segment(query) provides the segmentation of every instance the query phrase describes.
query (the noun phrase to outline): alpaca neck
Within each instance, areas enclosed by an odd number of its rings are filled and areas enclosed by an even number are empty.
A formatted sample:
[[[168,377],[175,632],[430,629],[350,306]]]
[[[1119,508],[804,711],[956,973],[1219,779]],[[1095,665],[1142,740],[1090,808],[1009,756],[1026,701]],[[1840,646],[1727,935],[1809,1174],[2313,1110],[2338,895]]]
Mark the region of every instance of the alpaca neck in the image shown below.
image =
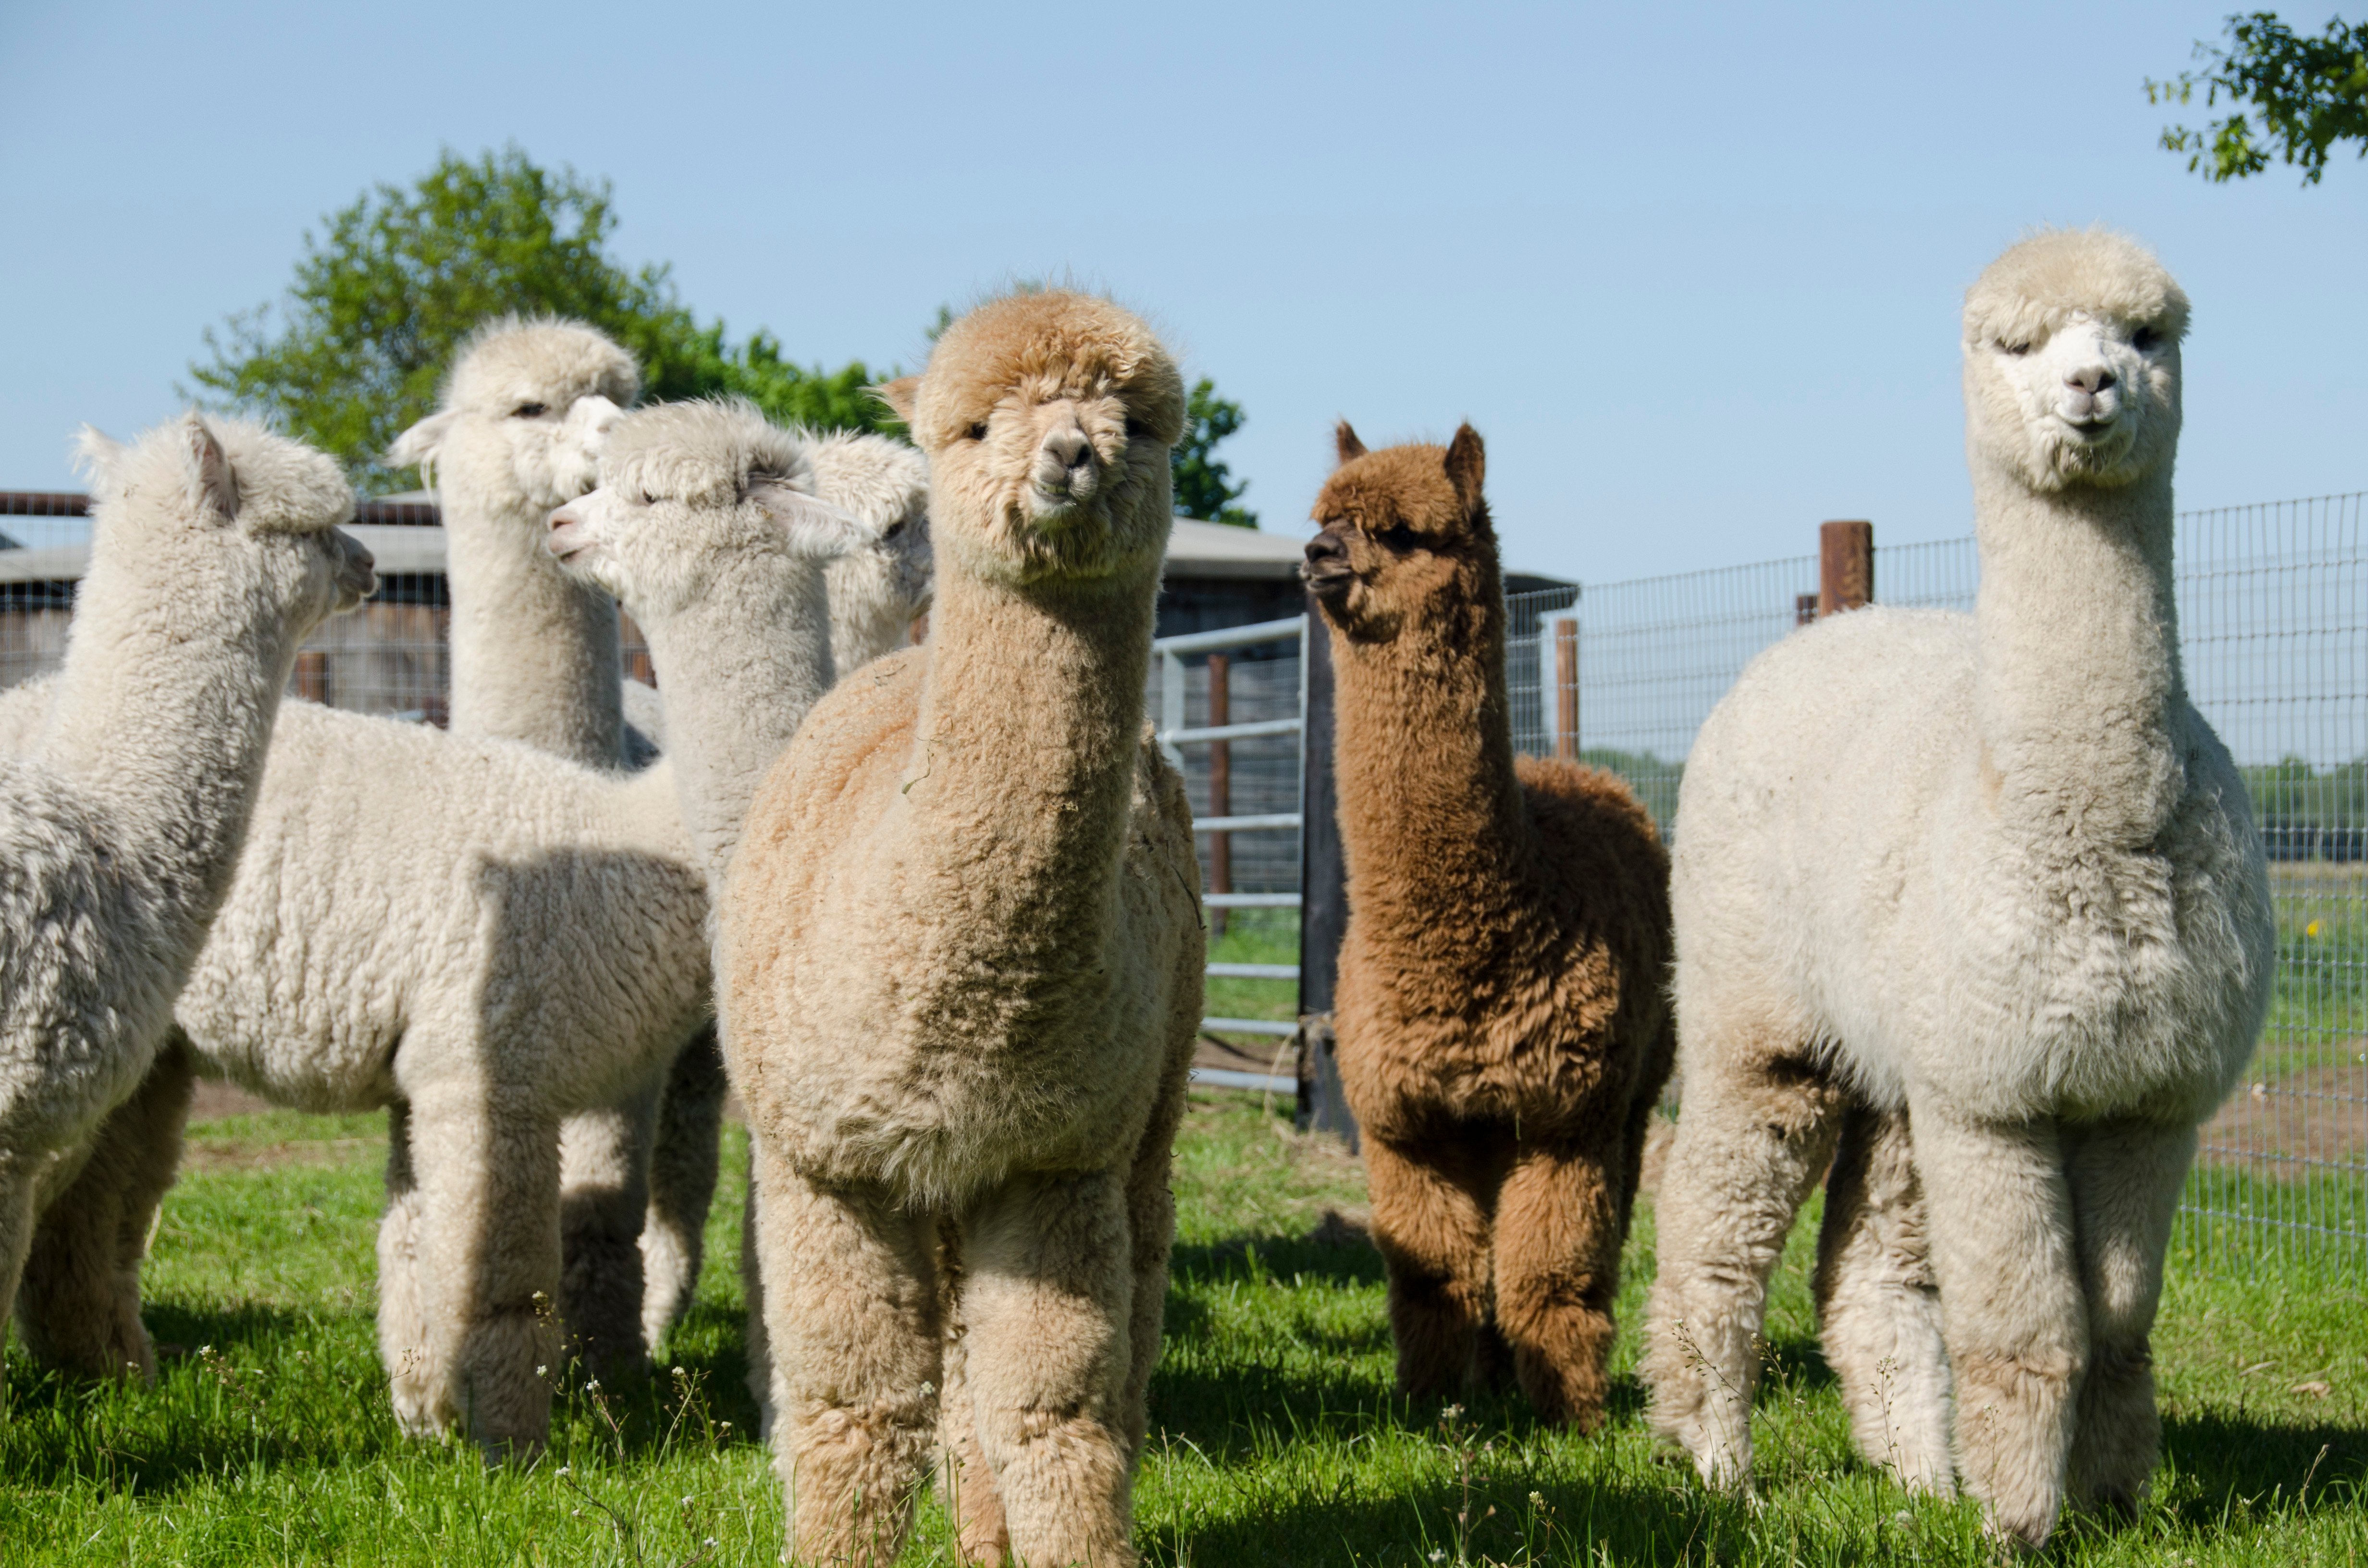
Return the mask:
[[[1977,461],[1975,472],[1981,574],[1976,609],[1979,647],[1976,703],[1987,789],[2009,828],[2061,853],[2146,846],[2169,821],[2185,785],[2174,719],[2184,701],[2173,590],[2171,494],[2169,470],[2123,489],[2078,488],[2043,494]]]
[[[117,853],[144,868],[176,916],[199,922],[210,919],[228,887],[263,767],[273,722],[302,638],[252,582],[236,581],[166,552],[130,562],[108,556],[103,545],[84,582],[36,757],[93,806]]]
[[[447,537],[450,615],[450,728],[454,733],[514,739],[593,767],[615,767],[621,757],[620,639],[616,604],[604,592],[567,580],[541,547],[542,519],[529,507],[472,511],[469,497],[447,495]]]
[[[720,889],[757,789],[807,713],[833,682],[827,601],[822,572],[811,564],[736,560],[726,565],[696,601],[678,612],[654,618],[646,627],[655,663],[667,685],[668,752],[677,799],[695,851],[712,885]]]
[[[1503,610],[1497,575],[1489,570],[1473,592],[1443,605],[1389,641],[1362,642],[1335,634],[1337,785],[1353,907],[1377,929],[1430,931],[1434,914],[1469,921],[1474,893],[1488,887],[1510,890],[1523,869],[1529,826],[1514,767],[1506,687]]]
[[[1140,745],[1157,577],[1010,585],[945,573],[932,611],[929,660],[903,799],[916,823],[906,842],[920,871],[957,884],[973,913],[962,939],[995,950],[1000,971],[1020,985],[1037,962],[1082,972],[1112,935]]]

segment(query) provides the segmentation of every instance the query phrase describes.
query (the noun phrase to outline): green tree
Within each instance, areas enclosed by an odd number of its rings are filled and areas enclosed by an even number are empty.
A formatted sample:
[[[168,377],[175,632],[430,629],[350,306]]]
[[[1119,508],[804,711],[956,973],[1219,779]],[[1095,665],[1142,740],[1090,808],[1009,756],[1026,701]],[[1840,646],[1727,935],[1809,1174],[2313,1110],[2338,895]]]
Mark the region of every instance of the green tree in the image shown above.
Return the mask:
[[[1213,456],[1216,446],[1240,430],[1246,419],[1240,403],[1218,396],[1212,381],[1204,377],[1192,387],[1188,397],[1186,431],[1172,453],[1174,504],[1178,515],[1253,529],[1259,526],[1256,513],[1235,504],[1248,487],[1247,482],[1234,483],[1227,464]]]
[[[511,312],[582,319],[609,333],[642,362],[644,397],[654,401],[734,393],[750,397],[771,416],[815,425],[878,428],[887,415],[859,392],[872,377],[860,361],[834,373],[783,361],[776,340],[760,331],[735,349],[720,322],[702,326],[680,300],[665,265],[629,270],[607,254],[615,222],[609,184],[538,167],[515,147],[471,160],[449,152],[408,189],[383,183],[326,220],[324,236],[305,235],[293,282],[283,302],[238,313],[203,339],[211,358],[189,371],[208,403],[261,414],[337,457],[366,490],[396,489],[400,477],[375,460],[397,433],[434,408],[438,385],[457,345],[482,322]]]
[[[2183,73],[2172,81],[2145,83],[2150,104],[2188,104],[2198,87],[2204,91],[2207,110],[2226,99],[2235,112],[2201,129],[2167,127],[2159,139],[2164,149],[2189,154],[2188,168],[2216,183],[2244,178],[2267,170],[2272,152],[2286,165],[2301,166],[2305,186],[2320,182],[2330,151],[2345,142],[2360,142],[2360,156],[2368,157],[2368,25],[2330,18],[2322,36],[2299,36],[2271,12],[2229,15],[2225,46],[2199,40],[2193,52],[2204,69]]]

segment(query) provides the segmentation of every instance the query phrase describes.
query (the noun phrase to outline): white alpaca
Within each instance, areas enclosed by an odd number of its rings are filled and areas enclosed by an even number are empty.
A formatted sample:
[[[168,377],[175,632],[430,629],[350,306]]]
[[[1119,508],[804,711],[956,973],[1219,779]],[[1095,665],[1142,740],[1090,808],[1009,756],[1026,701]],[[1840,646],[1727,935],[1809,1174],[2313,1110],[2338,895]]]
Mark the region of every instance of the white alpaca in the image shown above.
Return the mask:
[[[351,489],[329,458],[248,424],[190,415],[122,449],[86,430],[82,449],[95,472],[92,557],[42,724],[0,761],[0,1328],[6,1325],[32,1240],[38,1205],[71,1182],[102,1119],[141,1083],[170,1026],[170,1006],[222,902],[245,835],[275,717],[301,642],[325,615],[358,604],[373,587],[369,553],[335,526],[352,516]],[[143,1335],[101,1369],[154,1373]]]
[[[2128,239],[2095,232],[2044,233],[2008,251],[1966,297],[1964,369],[1982,575],[1975,613],[1856,611],[1792,638],[1756,661],[1703,726],[1688,763],[1672,879],[1684,1108],[1658,1201],[1660,1260],[1645,1364],[1656,1428],[1689,1448],[1706,1479],[1738,1483],[1749,1474],[1748,1404],[1765,1282],[1795,1210],[1853,1106],[1858,1144],[1838,1170],[1822,1271],[1828,1356],[1843,1383],[1861,1450],[1918,1486],[1946,1490],[1953,1467],[2003,1537],[2035,1546],[2050,1534],[2066,1490],[2089,1505],[2127,1506],[2150,1475],[2159,1442],[2147,1350],[2171,1217],[2196,1132],[2244,1064],[2268,1004],[2274,936],[2263,858],[2237,770],[2183,692],[2173,599],[2171,484],[2187,300],[2152,256]]]
[[[510,742],[467,739],[385,720],[294,704],[284,717],[232,893],[176,1009],[176,1021],[209,1066],[280,1102],[324,1109],[391,1108],[390,1209],[381,1233],[381,1335],[400,1420],[416,1433],[465,1425],[492,1452],[538,1443],[548,1423],[549,1308],[559,1284],[559,1120],[647,1090],[710,1012],[706,872],[746,804],[729,786],[761,773],[829,682],[824,561],[874,536],[813,500],[799,443],[742,410],[680,404],[632,416],[612,440],[628,482],[652,492],[690,597],[662,582],[637,609],[680,689],[729,695],[676,714],[677,761],[632,778],[586,768]],[[115,1244],[106,1233],[56,1250],[86,1254]]]
[[[663,732],[665,703],[649,686],[620,682],[618,608],[605,588],[564,573],[545,547],[548,514],[592,487],[599,446],[638,389],[638,369],[626,351],[580,322],[504,318],[474,335],[455,360],[439,410],[402,434],[386,457],[392,466],[418,466],[436,486],[449,541],[452,733],[508,737],[598,767],[649,760]],[[712,1032],[704,1031],[686,1048],[666,1091],[663,1122],[652,1092],[569,1119],[562,1136],[564,1276],[557,1304],[575,1346],[604,1369],[638,1361],[684,1308],[697,1275],[713,1185],[724,1083]],[[916,451],[877,437],[814,438],[806,454],[820,494],[883,534],[885,541],[830,562],[834,665],[843,671],[900,642],[927,597],[926,472]],[[873,648],[885,621],[894,639]]]
[[[622,703],[650,689],[620,676],[620,622],[615,601],[599,586],[568,577],[544,547],[549,513],[594,485],[599,444],[639,389],[639,369],[630,355],[605,335],[583,323],[505,317],[479,329],[455,357],[438,410],[404,431],[386,453],[389,466],[416,466],[436,490],[448,541],[451,733],[514,739],[595,768],[645,761],[652,748],[626,737]],[[600,1371],[618,1374],[641,1359],[642,1259],[637,1244],[645,1201],[649,1094],[623,1107],[603,1107],[570,1119],[561,1136],[563,1280],[556,1300],[574,1347]]]
[[[437,486],[450,545],[452,733],[512,738],[596,767],[647,763],[663,743],[665,702],[652,687],[618,677],[620,645],[617,607],[603,588],[564,574],[543,546],[547,515],[593,484],[599,444],[639,383],[632,358],[600,332],[577,322],[505,319],[476,333],[455,361],[439,411],[405,431],[388,452],[389,464],[419,467]],[[562,1134],[564,1278],[558,1305],[575,1346],[604,1367],[638,1361],[686,1307],[700,1264],[726,1084],[712,1031],[703,1031],[681,1054],[661,1096],[649,1093],[570,1119]],[[821,494],[882,533],[885,542],[831,562],[834,667],[844,671],[897,645],[927,600],[926,471],[916,451],[873,436],[814,437],[807,454]]]

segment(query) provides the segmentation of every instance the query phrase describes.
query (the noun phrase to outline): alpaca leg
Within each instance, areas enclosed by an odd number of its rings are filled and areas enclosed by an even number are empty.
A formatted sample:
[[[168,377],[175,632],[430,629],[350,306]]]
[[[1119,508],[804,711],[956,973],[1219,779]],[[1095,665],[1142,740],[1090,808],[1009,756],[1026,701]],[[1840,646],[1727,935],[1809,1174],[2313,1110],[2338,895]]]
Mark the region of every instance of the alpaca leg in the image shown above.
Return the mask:
[[[1869,1462],[1887,1469],[1911,1492],[1950,1494],[1954,1489],[1947,1352],[1941,1333],[1941,1303],[1930,1264],[1926,1212],[1905,1111],[1882,1112],[1856,1104],[1848,1111],[1827,1189],[1816,1284],[1824,1350],[1839,1379],[1857,1449]]]
[[[433,1361],[430,1299],[421,1274],[420,1239],[424,1224],[423,1205],[412,1156],[411,1111],[408,1102],[398,1098],[388,1107],[387,1206],[378,1233],[379,1335],[382,1360],[389,1375],[394,1416],[404,1432],[417,1438],[439,1436],[450,1429],[460,1417],[459,1392],[449,1375],[451,1368]]]
[[[36,1224],[41,1161],[25,1161],[10,1154],[0,1153],[0,1330],[5,1330],[23,1275],[25,1261],[32,1243]]]
[[[1489,1324],[1491,1298],[1488,1183],[1474,1151],[1442,1142],[1416,1151],[1369,1137],[1366,1151],[1373,1238],[1384,1260],[1400,1390],[1416,1398],[1450,1397],[1477,1370],[1483,1331]]]
[[[966,1228],[966,1375],[975,1426],[1005,1512],[1011,1553],[1021,1563],[1128,1568],[1137,1561],[1131,1543],[1132,1452],[1123,1402],[1133,1367],[1130,1337],[1133,1289],[1126,1181],[1115,1172],[1064,1178],[1019,1177],[981,1202]]]
[[[1198,1017],[1194,1017],[1136,1154],[1127,1185],[1132,1293],[1128,1332],[1131,1356],[1121,1403],[1130,1471],[1139,1459],[1147,1431],[1149,1385],[1164,1338],[1164,1310],[1174,1231],[1174,1207],[1171,1185],[1174,1142],[1185,1110],[1191,1042],[1197,1035]]]
[[[2081,1385],[2069,1464],[2070,1494],[2081,1506],[2124,1514],[2134,1508],[2159,1457],[2160,1433],[2150,1354],[2150,1330],[2158,1307],[2165,1255],[2180,1190],[2195,1149],[2196,1130],[2120,1123],[2066,1131],[2067,1162],[2082,1280],[2090,1332],[2090,1359]]]
[[[999,1568],[1009,1553],[1008,1529],[990,1465],[980,1442],[967,1369],[969,1345],[962,1304],[965,1276],[959,1227],[950,1222],[940,1226],[938,1252],[939,1310],[947,1333],[939,1396],[940,1494],[955,1520],[961,1561],[972,1568]]]
[[[1827,1164],[1838,1133],[1839,1092],[1818,1070],[1793,1053],[1773,1050],[1718,1052],[1698,1048],[1690,1052],[1682,1110],[1656,1200],[1658,1273],[1651,1296],[1641,1374],[1652,1392],[1648,1421],[1657,1433],[1687,1449],[1706,1483],[1721,1486],[1747,1484],[1752,1465],[1748,1417],[1758,1371],[1767,1286],[1803,1199]]]
[[[561,1272],[558,1202],[558,1128],[555,1119],[512,1108],[513,1094],[473,1084],[435,1085],[411,1098],[411,1151],[420,1201],[416,1263],[428,1318],[429,1370],[455,1392],[469,1432],[492,1460],[529,1457],[539,1451],[548,1432],[552,1383],[547,1369],[558,1349],[553,1305]]]
[[[766,1295],[763,1281],[760,1205],[760,1190],[755,1177],[752,1149],[752,1170],[744,1199],[740,1263],[745,1308],[744,1351],[746,1367],[746,1384],[759,1411],[758,1441],[769,1445],[782,1396],[766,1325]]]
[[[650,1153],[658,1114],[658,1085],[654,1084],[620,1105],[579,1114],[565,1120],[560,1135],[559,1175],[561,1243],[564,1268],[558,1291],[559,1313],[567,1329],[569,1358],[582,1359],[597,1378],[616,1379],[645,1369],[642,1230],[649,1205]]]
[[[1512,1348],[1516,1376],[1524,1393],[1543,1418],[1590,1432],[1601,1425],[1607,1391],[1605,1368],[1614,1334],[1612,1308],[1617,1290],[1622,1235],[1619,1184],[1634,1165],[1625,1149],[1594,1150],[1529,1146],[1520,1150],[1498,1195],[1493,1231],[1496,1321]]]
[[[154,1379],[154,1347],[141,1319],[141,1271],[153,1219],[175,1178],[182,1150],[182,1132],[194,1087],[193,1057],[177,1033],[159,1054],[141,1087],[102,1122],[88,1159],[72,1184],[45,1208],[38,1222],[17,1301],[18,1334],[37,1358],[88,1376]]]
[[[932,1254],[934,1226],[869,1190],[819,1187],[770,1157],[759,1142],[755,1173],[765,1195],[758,1217],[768,1327],[778,1397],[772,1433],[776,1467],[787,1489],[791,1517],[791,1562],[887,1565],[895,1560],[910,1529],[916,1492],[928,1477],[943,1358]]]
[[[719,1176],[721,1128],[728,1085],[715,1028],[712,1022],[679,1052],[664,1086],[650,1162],[648,1210],[640,1238],[643,1281],[643,1336],[653,1351],[689,1306],[703,1258],[704,1232]]]
[[[1955,1384],[1957,1469],[1964,1488],[1986,1504],[1993,1534],[2034,1549],[2045,1542],[2060,1510],[2078,1387],[2087,1352],[2086,1306],[2080,1295],[2070,1202],[2057,1129],[2051,1119],[2005,1125],[1973,1122],[1935,1100],[1911,1103],[1912,1141],[1930,1212],[1930,1247]]]

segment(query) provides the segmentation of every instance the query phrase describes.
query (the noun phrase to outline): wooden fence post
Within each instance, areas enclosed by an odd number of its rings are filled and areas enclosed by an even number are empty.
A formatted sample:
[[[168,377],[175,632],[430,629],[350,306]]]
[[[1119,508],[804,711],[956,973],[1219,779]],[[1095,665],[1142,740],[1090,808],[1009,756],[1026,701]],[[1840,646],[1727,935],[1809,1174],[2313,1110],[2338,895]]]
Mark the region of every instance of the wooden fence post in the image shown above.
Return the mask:
[[[1834,520],[1820,525],[1820,574],[1817,613],[1820,618],[1867,606],[1873,598],[1873,539],[1871,520]]]
[[[1230,658],[1225,653],[1214,653],[1207,659],[1207,725],[1215,728],[1230,724]],[[1230,742],[1221,739],[1209,743],[1209,814],[1215,817],[1233,814],[1230,795]],[[1232,893],[1230,832],[1218,831],[1209,835],[1211,892]],[[1211,937],[1222,939],[1226,930],[1228,911],[1221,908],[1211,911]]]
[[[1554,622],[1556,710],[1556,756],[1576,761],[1579,754],[1578,656],[1577,621],[1566,617]]]
[[[1354,1152],[1359,1144],[1358,1130],[1342,1091],[1331,1025],[1338,957],[1348,910],[1335,779],[1335,685],[1328,629],[1311,594],[1306,598],[1305,669],[1306,709],[1302,737],[1303,752],[1300,980],[1298,1011],[1300,1016],[1297,1122],[1300,1127],[1338,1133]]]
[[[331,665],[328,653],[321,650],[305,650],[297,654],[292,674],[295,694],[300,698],[325,706],[332,702]]]

